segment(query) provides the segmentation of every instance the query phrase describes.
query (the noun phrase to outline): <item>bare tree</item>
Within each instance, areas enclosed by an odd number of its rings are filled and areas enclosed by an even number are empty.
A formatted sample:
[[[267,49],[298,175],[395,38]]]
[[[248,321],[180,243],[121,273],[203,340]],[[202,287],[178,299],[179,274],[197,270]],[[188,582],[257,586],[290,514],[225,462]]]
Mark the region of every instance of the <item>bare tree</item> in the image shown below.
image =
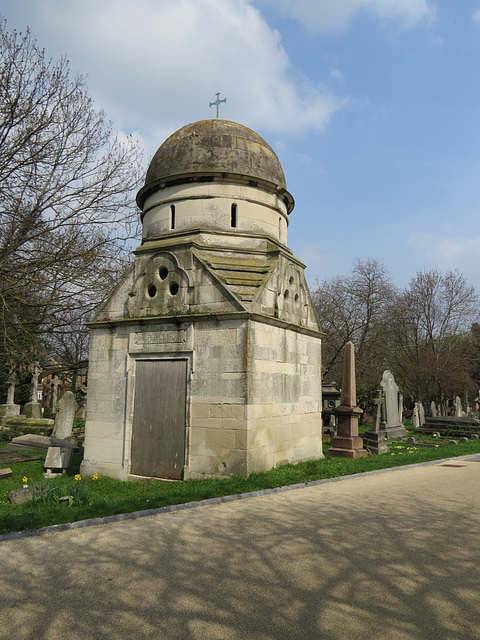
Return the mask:
[[[395,365],[404,388],[416,399],[434,396],[441,402],[445,395],[458,395],[466,391],[473,383],[470,375],[471,367],[464,345],[472,325],[478,317],[478,295],[462,274],[455,270],[451,270],[444,273],[435,269],[417,273],[410,281],[409,285],[399,296],[391,311],[392,338],[394,346],[392,353],[395,359]]]
[[[83,319],[108,291],[115,274],[123,269],[129,253],[126,241],[136,234],[138,217],[133,203],[141,172],[141,152],[134,141],[114,135],[101,110],[97,110],[86,89],[83,76],[70,78],[68,63],[64,58],[55,64],[47,60],[28,30],[24,35],[7,31],[4,20],[0,25],[0,295],[1,347],[4,353],[14,359],[19,357],[19,338],[24,344],[25,357],[29,347],[38,349],[38,334],[62,331],[67,321]]]
[[[326,378],[340,380],[340,365],[345,344],[349,341],[354,342],[356,353],[357,379],[357,395],[368,397],[379,382],[381,370],[385,369],[387,341],[385,335],[387,329],[386,322],[387,312],[396,294],[396,290],[391,281],[389,273],[383,264],[373,259],[361,261],[357,259],[354,263],[351,274],[345,277],[338,276],[320,283],[312,293],[322,328],[326,335],[323,341],[323,362]]]

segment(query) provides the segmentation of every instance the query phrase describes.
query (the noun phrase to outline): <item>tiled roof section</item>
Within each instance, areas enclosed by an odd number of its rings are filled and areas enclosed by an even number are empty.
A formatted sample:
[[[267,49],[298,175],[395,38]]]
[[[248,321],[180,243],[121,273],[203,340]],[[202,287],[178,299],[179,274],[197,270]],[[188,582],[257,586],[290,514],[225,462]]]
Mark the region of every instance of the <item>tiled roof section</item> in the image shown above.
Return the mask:
[[[255,258],[249,256],[244,258],[232,257],[226,255],[218,256],[204,255],[199,256],[219,281],[231,291],[238,300],[247,305],[252,302],[263,287],[273,270],[277,261],[277,257],[270,257],[266,256]]]

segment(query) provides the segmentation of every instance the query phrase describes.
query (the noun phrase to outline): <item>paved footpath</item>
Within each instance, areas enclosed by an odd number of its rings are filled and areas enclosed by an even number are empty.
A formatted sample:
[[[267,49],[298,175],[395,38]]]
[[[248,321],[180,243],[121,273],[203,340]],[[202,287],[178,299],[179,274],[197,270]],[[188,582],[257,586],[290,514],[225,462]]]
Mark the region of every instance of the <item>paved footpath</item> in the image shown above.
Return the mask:
[[[357,640],[472,640],[480,638],[480,455],[350,478],[295,490],[95,526],[0,542],[0,640],[154,639],[159,640],[274,640]]]

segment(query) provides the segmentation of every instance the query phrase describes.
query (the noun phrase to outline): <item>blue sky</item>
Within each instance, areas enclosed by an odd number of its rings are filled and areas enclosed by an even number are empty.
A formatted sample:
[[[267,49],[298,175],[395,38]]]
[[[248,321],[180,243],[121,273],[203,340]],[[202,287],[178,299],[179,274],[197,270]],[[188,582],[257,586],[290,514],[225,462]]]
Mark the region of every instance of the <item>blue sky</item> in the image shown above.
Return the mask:
[[[418,270],[457,268],[480,289],[480,0],[100,0],[0,0],[0,12],[7,20],[7,27],[23,31],[28,24],[41,46],[55,59],[65,54],[72,70],[86,75],[89,91],[119,131],[136,135],[145,149],[146,163],[168,134],[185,124],[216,115],[209,105],[218,90],[227,100],[219,115],[253,128],[275,148],[284,168],[288,187],[296,202],[289,228],[289,245],[295,255],[306,263],[309,282],[349,272],[354,259],[376,258],[385,264],[397,286],[404,286]]]

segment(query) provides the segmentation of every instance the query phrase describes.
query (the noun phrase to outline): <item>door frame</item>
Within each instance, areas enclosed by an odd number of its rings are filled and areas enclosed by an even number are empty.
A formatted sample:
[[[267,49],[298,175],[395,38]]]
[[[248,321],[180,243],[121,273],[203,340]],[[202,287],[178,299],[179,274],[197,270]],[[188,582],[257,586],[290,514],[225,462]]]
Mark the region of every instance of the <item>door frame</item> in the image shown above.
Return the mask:
[[[186,362],[186,387],[185,410],[185,436],[183,478],[188,477],[190,462],[191,425],[190,421],[191,409],[191,378],[193,370],[193,353],[188,353],[182,352],[181,354],[175,353],[154,353],[128,354],[126,365],[126,410],[123,445],[123,453],[124,467],[128,476],[135,478],[140,476],[133,475],[131,471],[132,461],[133,421],[136,381],[136,369],[137,361],[167,361],[178,360]]]

